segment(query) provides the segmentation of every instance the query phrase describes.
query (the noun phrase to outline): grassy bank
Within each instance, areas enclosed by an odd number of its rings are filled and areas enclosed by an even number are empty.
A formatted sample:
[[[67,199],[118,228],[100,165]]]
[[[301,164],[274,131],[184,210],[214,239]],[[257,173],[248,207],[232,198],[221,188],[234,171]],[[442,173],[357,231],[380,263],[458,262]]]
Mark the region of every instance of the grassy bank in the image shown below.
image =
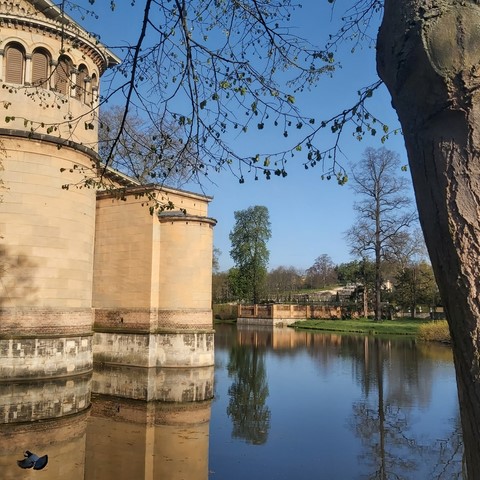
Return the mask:
[[[355,333],[375,335],[412,335],[420,338],[420,333],[421,329],[434,323],[441,323],[429,320],[411,319],[403,319],[387,320],[379,322],[363,318],[352,320],[309,320],[295,323],[291,326],[297,329],[319,330],[323,331],[336,332]]]

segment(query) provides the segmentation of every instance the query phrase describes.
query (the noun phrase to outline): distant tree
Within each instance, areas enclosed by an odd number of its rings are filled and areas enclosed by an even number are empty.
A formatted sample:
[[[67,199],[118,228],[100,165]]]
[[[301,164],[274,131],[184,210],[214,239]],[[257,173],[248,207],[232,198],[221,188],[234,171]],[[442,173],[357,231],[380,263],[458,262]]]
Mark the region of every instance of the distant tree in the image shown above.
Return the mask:
[[[231,286],[231,281],[230,277],[229,272],[218,272],[213,274],[212,281],[212,301],[214,304],[230,302],[236,300],[237,297],[235,296]]]
[[[401,271],[397,276],[395,280],[394,299],[398,305],[406,309],[410,309],[412,317],[416,316],[418,305],[423,304],[429,306],[436,305],[439,300],[439,293],[431,265],[423,261],[418,263],[412,263]]]
[[[230,295],[233,300],[240,301],[244,299],[244,292],[246,288],[244,285],[244,278],[240,274],[239,268],[233,267],[227,273],[227,280],[228,290]]]
[[[412,223],[416,217],[415,211],[411,208],[412,200],[407,194],[407,177],[399,177],[400,169],[400,160],[397,154],[384,148],[379,149],[367,148],[360,162],[352,168],[352,189],[361,199],[353,205],[356,212],[356,222],[346,233],[346,237],[351,249],[352,254],[361,258],[372,258],[375,265],[374,309],[375,319],[380,321],[381,315],[382,263],[394,254],[400,241],[403,241],[403,233]]]
[[[132,177],[142,184],[149,183],[159,183],[174,186],[179,186],[186,181],[195,177],[197,170],[197,162],[194,154],[184,143],[180,129],[177,125],[164,119],[146,120],[132,113],[127,116],[122,129],[122,120],[125,112],[119,107],[112,107],[101,111],[100,116],[99,141],[99,154],[102,159],[109,159],[110,166]]]
[[[335,265],[331,258],[328,254],[322,254],[316,258],[313,265],[306,270],[306,283],[312,288],[325,288],[329,284],[334,283],[337,279],[335,271]]]
[[[218,247],[214,247],[213,249],[212,262],[212,269],[213,273],[219,273],[220,266],[219,261],[219,259],[222,253],[220,249]]]
[[[268,272],[267,279],[267,285],[268,295],[270,299],[275,299],[278,301],[290,301],[291,299],[292,293],[300,289],[303,283],[303,277],[301,272],[297,269],[291,266],[290,267],[280,266]]]
[[[231,243],[231,249],[230,254],[237,270],[235,282],[239,298],[257,303],[260,301],[260,297],[265,287],[269,254],[267,243],[271,236],[271,228],[268,209],[264,206],[254,206],[247,209],[234,212],[235,224],[229,236]]]
[[[338,283],[345,285],[349,283],[355,283],[360,281],[360,277],[359,273],[360,269],[360,260],[355,260],[353,261],[339,264],[335,266],[335,271],[337,278]]]
[[[371,292],[374,292],[375,278],[375,266],[373,262],[365,258],[361,260],[356,260],[346,263],[339,264],[335,268],[337,279],[340,284],[354,283],[359,285],[355,293],[356,296],[355,301],[362,300],[363,317],[367,317],[372,303]]]
[[[413,263],[428,262],[428,254],[422,232],[418,227],[413,230],[405,230],[399,234],[394,245],[391,254],[389,255],[389,259],[392,264],[396,264],[397,269],[401,270]]]

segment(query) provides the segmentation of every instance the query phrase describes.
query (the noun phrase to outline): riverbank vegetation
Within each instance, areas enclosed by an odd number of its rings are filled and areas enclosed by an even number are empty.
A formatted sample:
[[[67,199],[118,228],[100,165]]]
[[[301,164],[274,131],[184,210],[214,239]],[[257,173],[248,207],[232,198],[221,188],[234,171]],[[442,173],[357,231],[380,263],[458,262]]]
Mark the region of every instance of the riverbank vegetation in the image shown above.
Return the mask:
[[[421,340],[428,341],[434,341],[446,343],[450,342],[447,320],[433,321],[425,319],[407,319],[407,318],[384,321],[375,321],[371,319],[362,318],[353,320],[310,320],[298,322],[290,326],[297,329],[334,332],[355,333],[373,335],[405,335],[414,336]]]
[[[417,337],[421,340],[428,341],[433,341],[445,343],[450,343],[451,339],[447,320],[437,320],[439,321],[428,322],[422,325],[420,325]]]
[[[418,335],[420,326],[428,322],[427,320],[407,319],[398,319],[386,321],[375,321],[371,319],[362,318],[351,320],[330,320],[316,319],[297,322],[291,327],[304,330],[317,330],[335,332],[356,333],[378,335],[378,334],[393,335]]]

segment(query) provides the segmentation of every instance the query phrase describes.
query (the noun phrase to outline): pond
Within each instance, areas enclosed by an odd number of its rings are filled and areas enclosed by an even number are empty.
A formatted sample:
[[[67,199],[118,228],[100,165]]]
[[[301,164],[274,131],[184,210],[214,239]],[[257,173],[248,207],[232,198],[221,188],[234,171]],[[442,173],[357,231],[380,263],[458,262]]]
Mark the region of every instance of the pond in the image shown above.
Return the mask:
[[[39,477],[51,480],[144,480],[324,479],[329,480],[368,479],[462,479],[462,441],[454,370],[450,348],[444,346],[418,343],[408,338],[384,338],[299,332],[289,328],[259,328],[216,325],[216,368],[178,369],[145,369],[110,366],[96,369],[92,377],[73,378],[0,384],[0,478],[7,480]],[[49,456],[49,463],[43,472],[20,469],[16,464],[25,449]]]
[[[440,345],[418,343],[413,340],[399,337],[386,339],[330,334],[297,332],[290,329],[255,329],[218,326],[216,338],[215,399],[212,407],[209,469],[211,479],[404,479],[448,479],[461,478],[462,462],[461,434],[455,376],[450,348]]]

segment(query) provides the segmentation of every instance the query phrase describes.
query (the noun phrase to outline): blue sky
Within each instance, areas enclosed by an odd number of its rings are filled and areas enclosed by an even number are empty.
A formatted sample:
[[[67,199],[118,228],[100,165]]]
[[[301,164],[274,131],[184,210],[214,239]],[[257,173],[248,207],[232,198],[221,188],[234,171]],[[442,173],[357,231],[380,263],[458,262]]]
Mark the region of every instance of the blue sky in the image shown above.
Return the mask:
[[[203,193],[214,197],[208,213],[219,222],[215,228],[214,243],[221,251],[220,262],[221,271],[231,267],[229,234],[234,224],[234,211],[244,209],[254,205],[264,205],[269,209],[272,231],[272,237],[268,245],[270,252],[270,268],[281,266],[292,266],[302,269],[310,267],[318,255],[329,254],[335,263],[350,261],[349,248],[344,239],[344,232],[354,224],[353,205],[354,197],[349,185],[339,186],[335,180],[321,180],[321,165],[305,171],[299,158],[297,163],[289,163],[287,178],[275,177],[268,181],[261,178],[256,182],[252,175],[245,175],[245,183],[241,184],[231,173],[210,174],[210,182],[203,183]],[[296,96],[296,104],[308,115],[322,120],[351,106],[356,99],[357,90],[376,81],[374,48],[365,47],[350,54],[351,44],[346,44],[343,51],[337,54],[343,65],[331,78],[325,76],[315,88]],[[135,8],[130,7],[130,2],[120,3],[114,14],[107,9],[109,1],[96,2],[95,7],[100,14],[100,20],[87,19],[81,23],[101,36],[101,41],[109,46],[136,40],[143,3],[138,0]],[[323,45],[329,33],[334,31],[330,4],[326,1],[306,0],[291,23],[298,26],[299,32],[316,44]],[[267,129],[232,139],[232,145],[241,152],[253,155],[258,152],[268,152],[274,150],[283,140],[281,133]],[[353,137],[351,129],[346,129],[341,146],[343,156],[339,159],[345,168],[359,159],[366,147],[381,147],[380,136],[366,138],[360,142]],[[390,96],[383,85],[371,100],[370,109],[392,129],[398,126],[396,115],[390,104]],[[407,162],[402,136],[396,135],[384,145],[399,154],[403,164]],[[321,139],[326,148],[334,143],[333,135],[326,131]],[[341,14],[349,0],[337,0],[334,15]],[[376,33],[377,25],[372,25],[372,33]],[[201,191],[196,185],[194,191]]]

